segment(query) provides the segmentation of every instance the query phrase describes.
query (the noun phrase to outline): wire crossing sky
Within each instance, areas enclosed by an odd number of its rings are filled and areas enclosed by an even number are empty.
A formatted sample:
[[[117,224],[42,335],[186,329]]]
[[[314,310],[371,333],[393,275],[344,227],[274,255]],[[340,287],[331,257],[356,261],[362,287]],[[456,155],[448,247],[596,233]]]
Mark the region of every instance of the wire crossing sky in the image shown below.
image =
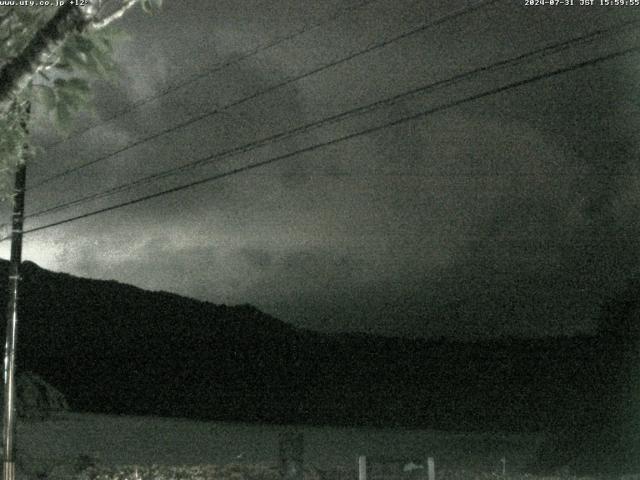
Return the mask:
[[[481,93],[407,117],[404,117],[393,122],[369,128],[363,131],[351,134],[321,143],[312,145],[303,149],[244,166],[209,177],[203,178],[183,185],[125,202],[117,204],[94,211],[48,224],[24,230],[24,234],[31,233],[61,225],[74,221],[105,213],[110,211],[184,190],[189,188],[261,167],[305,153],[310,152],[363,135],[372,133],[437,113],[450,108],[456,107],[468,102],[480,99],[486,96],[493,95],[537,81],[542,80],[578,69],[596,65],[601,62],[613,59],[633,53],[640,52],[640,47],[631,48],[602,57],[598,57],[591,60],[550,72],[545,72],[533,77],[522,80],[490,91]],[[7,240],[11,237],[5,237],[1,241]]]
[[[467,72],[406,92],[334,115],[264,138],[218,153],[194,160],[184,165],[159,172],[128,183],[83,197],[30,214],[26,218],[33,218],[73,206],[80,205],[90,201],[111,196],[170,175],[174,175],[209,162],[218,161],[237,154],[246,152],[274,141],[279,140],[319,127],[390,104],[416,94],[427,92],[434,88],[451,85],[478,74],[505,67],[541,54],[551,53],[561,48],[567,48],[576,44],[631,27],[637,27],[639,22],[633,21],[604,30],[598,30],[571,40],[553,44],[512,58],[477,68]],[[600,57],[549,74],[553,75],[584,67],[636,51],[632,48],[604,57]],[[525,84],[548,77],[544,74],[524,80]],[[501,88],[497,90],[492,90],[487,94],[494,94],[505,90]],[[38,227],[30,231],[37,231],[46,227]],[[513,86],[520,86],[522,82],[516,82]],[[460,102],[454,102],[451,106],[457,106]],[[434,113],[430,110],[424,113]],[[215,175],[212,179],[220,178]],[[200,184],[199,180],[193,184]],[[82,216],[73,218],[86,218]],[[476,99],[475,95],[470,99]],[[437,111],[443,110],[439,107]],[[126,205],[132,204],[128,201]]]
[[[152,140],[188,126],[222,112],[227,109],[237,106],[271,92],[341,64],[352,60],[360,56],[377,50],[421,32],[427,29],[455,19],[463,15],[476,11],[479,7],[494,3],[499,0],[486,0],[477,6],[464,9],[422,25],[417,28],[396,36],[390,39],[381,41],[362,50],[324,65],[315,68],[300,75],[289,78],[254,93],[248,96],[221,106],[209,111],[203,112],[183,122],[138,140],[106,155],[54,175],[43,180],[30,188],[32,189],[73,172],[102,161],[108,160],[114,156]]]
[[[249,0],[241,7],[230,1],[187,0],[150,19],[136,13],[122,23],[132,39],[118,48],[122,81],[94,84],[97,119],[79,116],[75,134],[63,141],[41,120],[33,132],[46,149],[28,172],[27,212],[45,222],[28,226],[24,255],[44,267],[89,277],[111,279],[221,303],[250,303],[297,326],[330,331],[371,331],[390,335],[467,338],[507,335],[539,336],[589,332],[596,328],[602,304],[636,275],[638,222],[637,145],[637,24],[640,19],[635,9],[592,8],[529,8],[513,2],[420,1],[316,2],[311,6],[285,0],[269,3]]]
[[[340,16],[363,7],[378,0],[368,0],[359,4],[340,10],[335,14],[320,22],[310,26],[305,25],[302,29],[297,30],[281,38],[278,38],[250,49],[240,55],[197,73],[173,85],[169,85],[153,95],[137,100],[121,111],[105,119],[98,123],[75,132],[75,135],[80,135],[87,131],[91,130],[120,117],[149,103],[155,101],[164,96],[169,94],[175,90],[185,88],[197,81],[225,68],[272,48],[322,26],[329,22],[333,21]],[[49,148],[64,142],[64,139],[47,146]]]

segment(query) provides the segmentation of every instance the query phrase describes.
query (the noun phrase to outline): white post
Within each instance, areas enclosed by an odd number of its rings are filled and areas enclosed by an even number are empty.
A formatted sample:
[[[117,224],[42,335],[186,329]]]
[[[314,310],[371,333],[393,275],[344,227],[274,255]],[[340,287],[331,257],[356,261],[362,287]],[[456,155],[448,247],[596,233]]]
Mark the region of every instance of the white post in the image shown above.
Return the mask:
[[[435,480],[435,465],[434,458],[432,457],[428,457],[428,480]]]
[[[359,456],[358,459],[358,480],[366,480],[367,476],[367,467],[366,456]]]

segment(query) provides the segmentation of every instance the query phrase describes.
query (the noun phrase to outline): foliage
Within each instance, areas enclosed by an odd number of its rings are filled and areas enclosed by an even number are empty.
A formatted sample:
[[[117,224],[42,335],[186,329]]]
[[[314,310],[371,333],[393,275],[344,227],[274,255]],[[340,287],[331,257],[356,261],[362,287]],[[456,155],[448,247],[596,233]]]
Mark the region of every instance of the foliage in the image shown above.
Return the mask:
[[[226,465],[186,465],[180,466],[158,465],[130,465],[109,467],[97,466],[85,470],[78,479],[85,480],[214,480],[277,480],[281,478],[278,469],[264,465],[251,465],[230,464]],[[311,476],[305,475],[305,480],[318,480],[317,476]]]
[[[113,41],[115,37],[112,32],[104,30],[98,30],[83,34],[74,34],[69,37],[59,50],[57,55],[49,61],[45,68],[41,69],[28,86],[27,97],[32,103],[40,107],[38,113],[50,116],[53,124],[64,132],[70,128],[73,114],[90,105],[91,98],[89,82],[89,78],[109,78],[117,68],[113,58],[114,50]]]
[[[21,52],[23,48],[31,39],[36,31],[38,31],[50,18],[54,10],[50,9],[4,7],[0,14],[0,30],[3,34],[0,38],[0,67],[7,59],[15,57]]]
[[[0,152],[0,197],[4,192],[4,199],[7,193],[12,191],[12,183],[14,170],[20,162],[27,161],[30,153],[34,150],[29,148],[28,135],[25,127],[27,119],[27,103],[24,101],[13,101],[7,111],[0,115]]]
[[[187,466],[143,465],[134,465],[113,467],[93,466],[86,469],[76,478],[80,480],[279,480],[281,476],[277,468],[268,465],[234,464],[226,465],[191,465]],[[469,470],[437,470],[437,478],[443,480],[594,480],[594,477],[581,477],[562,472],[548,476],[539,476],[521,473],[503,475],[496,472],[485,472]],[[330,470],[319,470],[312,467],[304,469],[303,480],[348,480],[357,478],[358,473],[354,470],[344,470],[341,466]],[[402,478],[394,474],[385,476],[389,480]],[[384,475],[375,478],[385,479]]]
[[[91,105],[90,79],[108,78],[117,71],[114,55],[114,42],[123,36],[111,26],[111,21],[103,24],[109,28],[93,28],[91,21],[83,32],[68,32],[61,44],[48,46],[46,53],[40,57],[37,70],[12,99],[11,103],[0,112],[0,198],[8,198],[15,168],[20,162],[27,161],[34,150],[30,145],[25,115],[29,105],[33,106],[31,116],[43,116],[50,120],[49,124],[67,133],[75,112],[85,109]],[[50,8],[33,8],[5,7],[0,12],[0,69],[12,59],[19,58],[25,48],[39,33],[57,10]],[[163,0],[138,0],[144,11],[152,13],[161,7]],[[120,13],[127,11],[121,7]]]

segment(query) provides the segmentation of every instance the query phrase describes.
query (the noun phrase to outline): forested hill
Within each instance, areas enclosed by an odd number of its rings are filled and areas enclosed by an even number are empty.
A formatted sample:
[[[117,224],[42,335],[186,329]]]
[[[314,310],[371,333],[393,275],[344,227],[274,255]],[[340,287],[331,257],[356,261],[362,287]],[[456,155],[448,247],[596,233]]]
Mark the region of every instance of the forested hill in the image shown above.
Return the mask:
[[[18,369],[32,370],[66,394],[72,409],[80,411],[177,416],[197,418],[268,422],[371,425],[404,425],[459,430],[515,430],[558,429],[582,418],[596,418],[615,395],[609,387],[624,380],[609,357],[610,338],[593,336],[528,340],[506,339],[473,343],[400,339],[361,334],[324,334],[297,329],[250,306],[216,305],[162,292],[151,292],[115,282],[85,279],[41,269],[33,263],[24,262],[18,345]],[[0,274],[6,279],[8,262],[0,262]],[[7,302],[4,289],[0,301]]]

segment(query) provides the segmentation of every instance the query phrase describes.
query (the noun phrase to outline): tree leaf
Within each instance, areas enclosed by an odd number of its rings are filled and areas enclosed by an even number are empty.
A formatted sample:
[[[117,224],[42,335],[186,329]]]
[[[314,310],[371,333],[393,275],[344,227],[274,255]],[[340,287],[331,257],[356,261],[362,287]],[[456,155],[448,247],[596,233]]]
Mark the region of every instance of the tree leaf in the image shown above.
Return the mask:
[[[74,38],[75,47],[76,47],[78,51],[88,54],[96,47],[92,40],[88,37],[76,35]]]
[[[56,64],[55,63],[55,68],[62,71],[69,72],[73,70],[71,65],[69,63],[65,62],[60,62]]]
[[[84,59],[82,53],[75,49],[71,46],[73,45],[65,44],[61,50],[61,56],[62,60],[72,65],[83,67],[86,63],[86,56]]]
[[[51,112],[56,108],[57,100],[56,94],[54,89],[46,85],[36,85],[35,88],[36,96],[36,100],[43,105],[47,112]]]
[[[71,78],[66,81],[67,87],[84,93],[89,93],[90,89],[88,81],[84,79],[80,78]]]
[[[56,109],[56,116],[60,127],[67,130],[70,126],[72,117],[69,109],[65,104],[59,103]]]

